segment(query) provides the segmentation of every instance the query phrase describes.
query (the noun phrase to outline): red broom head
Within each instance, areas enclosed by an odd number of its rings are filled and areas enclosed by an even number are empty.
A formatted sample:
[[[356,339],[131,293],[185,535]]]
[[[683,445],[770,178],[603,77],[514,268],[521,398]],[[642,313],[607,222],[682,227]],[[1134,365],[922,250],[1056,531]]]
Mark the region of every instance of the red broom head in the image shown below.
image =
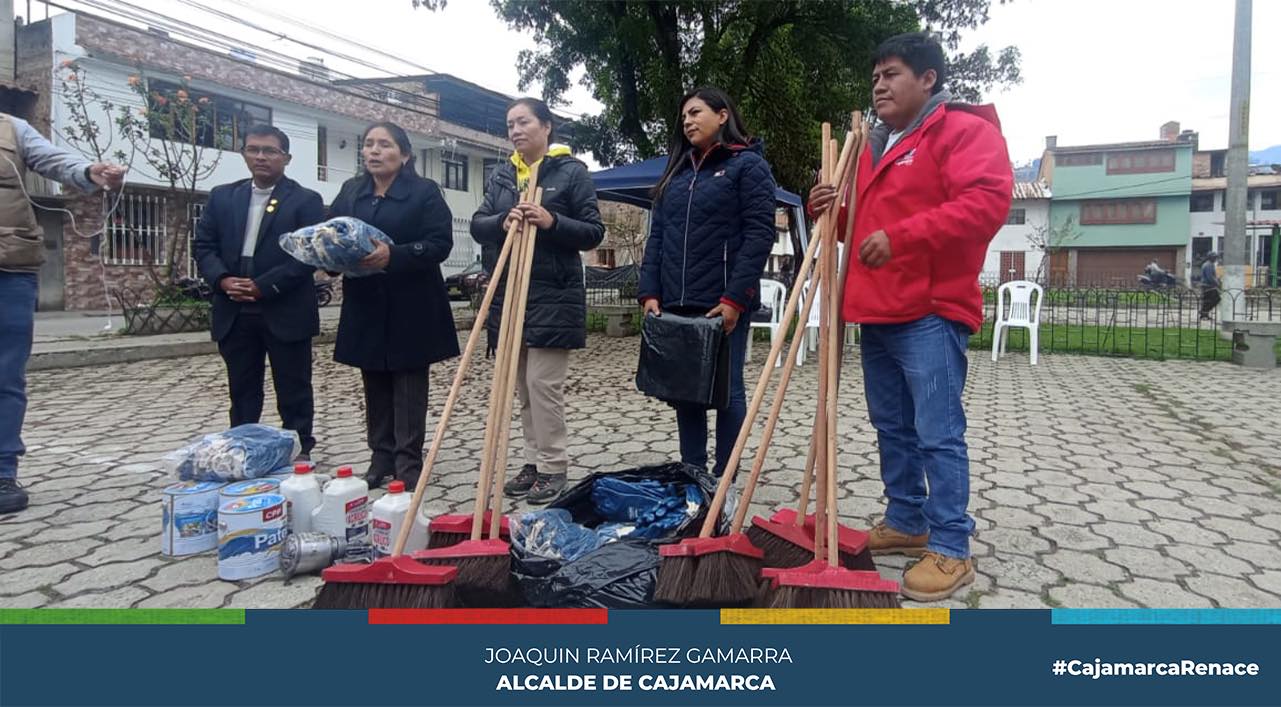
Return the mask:
[[[783,508],[778,510],[769,518],[769,522],[777,524],[795,524],[797,513],[795,509],[789,508]],[[806,527],[812,529],[812,523],[813,515],[809,515],[806,521]]]
[[[734,533],[724,536],[705,538],[689,538],[675,544],[664,545],[660,547],[660,557],[700,557],[708,554],[720,552],[728,552],[756,559],[763,559],[764,555],[763,551],[753,545],[744,533]]]
[[[869,537],[866,532],[838,524],[838,547],[840,552],[852,555],[857,555],[865,551]],[[795,510],[790,508],[783,508],[772,514],[768,521],[772,524],[789,526],[794,528],[797,514]],[[805,519],[803,527],[810,540],[803,544],[792,540],[791,536],[784,536],[769,529],[774,534],[779,535],[799,545],[812,547],[812,540],[816,527],[816,519],[815,514],[808,514]]]
[[[430,521],[429,528],[430,533],[454,533],[466,535],[470,535],[473,521],[473,514],[448,514],[436,517]],[[505,515],[500,520],[500,537],[510,537],[510,528],[509,517]],[[487,510],[484,515],[483,527],[487,530],[492,520],[492,510]]]
[[[777,586],[782,586],[855,591],[889,593],[898,594],[900,585],[896,582],[882,579],[876,571],[849,570],[838,567],[824,566],[821,570],[815,571],[808,566],[780,572],[775,579]]]
[[[410,557],[402,556],[382,558],[368,564],[360,563],[338,564],[322,570],[322,579],[327,583],[395,584],[426,585],[439,586],[449,584],[455,580],[457,573],[456,568],[451,566],[432,566],[421,564]]]
[[[796,526],[792,523],[780,523],[757,516],[752,519],[753,526],[774,536],[780,538],[800,547],[808,549],[812,552],[814,545],[814,536],[805,528]]]
[[[770,581],[772,588],[777,589],[780,584],[780,575],[787,573],[814,572],[820,572],[829,567],[825,560],[814,560],[806,564],[798,567],[786,568],[779,568],[769,567],[761,569],[761,579]]]
[[[501,555],[505,556],[510,554],[510,543],[499,539],[485,539],[475,541],[469,540],[447,547],[422,550],[410,554],[414,561],[421,562],[432,560],[456,560]]]

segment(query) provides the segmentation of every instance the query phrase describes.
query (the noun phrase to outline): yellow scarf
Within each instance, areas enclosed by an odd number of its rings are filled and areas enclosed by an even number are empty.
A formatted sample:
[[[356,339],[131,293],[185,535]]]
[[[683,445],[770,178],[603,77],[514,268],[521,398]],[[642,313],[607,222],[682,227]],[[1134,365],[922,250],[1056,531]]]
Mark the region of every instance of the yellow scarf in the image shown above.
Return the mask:
[[[532,165],[527,165],[523,159],[519,152],[514,151],[510,158],[516,170],[516,178],[518,191],[524,191],[528,184],[531,173],[531,169],[541,163],[541,159],[537,161]],[[560,144],[554,144],[549,147],[546,157],[569,156],[573,155],[569,146]]]

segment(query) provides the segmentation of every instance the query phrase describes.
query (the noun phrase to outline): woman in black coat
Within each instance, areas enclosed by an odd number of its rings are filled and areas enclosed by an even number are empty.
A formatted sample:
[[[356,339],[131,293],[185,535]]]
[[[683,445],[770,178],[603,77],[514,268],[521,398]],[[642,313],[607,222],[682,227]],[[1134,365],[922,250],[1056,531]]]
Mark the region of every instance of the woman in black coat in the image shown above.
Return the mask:
[[[568,372],[570,351],[586,346],[586,304],[583,266],[580,253],[597,247],[605,236],[593,184],[585,164],[573,158],[567,146],[551,144],[554,118],[544,101],[524,97],[509,105],[506,124],[514,149],[511,159],[499,166],[486,186],[483,204],[471,218],[471,236],[494,255],[501,249],[509,228],[515,223],[532,223],[538,226],[518,371],[525,450],[522,470],[503,487],[507,496],[524,497],[531,503],[546,503],[555,499],[566,485],[568,462],[563,388]],[[544,192],[541,205],[519,201],[534,166],[539,170],[537,184]],[[501,297],[495,297],[488,321],[491,338],[496,341],[502,306]]]
[[[454,319],[439,266],[452,250],[452,215],[437,184],[415,174],[412,147],[405,131],[393,123],[381,122],[366,128],[362,143],[365,172],[345,182],[331,207],[331,216],[353,216],[379,229],[394,242],[392,246],[380,243],[361,265],[383,271],[376,275],[344,278],[342,307],[334,358],[337,362],[360,368],[364,385],[368,444],[373,454],[366,478],[372,488],[394,476],[414,488],[422,463],[426,427],[429,365],[459,355]]]

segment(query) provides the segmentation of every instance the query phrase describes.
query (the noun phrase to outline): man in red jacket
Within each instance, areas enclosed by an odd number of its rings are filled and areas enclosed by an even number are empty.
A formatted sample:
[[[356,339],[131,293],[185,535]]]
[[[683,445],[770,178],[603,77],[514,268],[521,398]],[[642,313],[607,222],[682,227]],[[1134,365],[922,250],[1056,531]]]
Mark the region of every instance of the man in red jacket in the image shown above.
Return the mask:
[[[890,38],[877,48],[872,79],[874,104],[879,121],[857,166],[853,236],[842,313],[846,321],[861,324],[863,380],[870,418],[878,434],[882,477],[888,502],[884,520],[870,531],[869,545],[873,554],[902,553],[923,558],[906,570],[901,592],[918,601],[940,601],[975,579],[968,541],[975,524],[969,513],[969,465],[962,394],[966,378],[968,337],[980,328],[984,316],[978,278],[988,244],[1007,217],[1012,198],[1012,169],[994,108],[953,103],[944,88],[946,68],[942,47],[925,33],[911,33]],[[810,193],[810,213],[818,213],[836,198],[832,185],[817,185]]]

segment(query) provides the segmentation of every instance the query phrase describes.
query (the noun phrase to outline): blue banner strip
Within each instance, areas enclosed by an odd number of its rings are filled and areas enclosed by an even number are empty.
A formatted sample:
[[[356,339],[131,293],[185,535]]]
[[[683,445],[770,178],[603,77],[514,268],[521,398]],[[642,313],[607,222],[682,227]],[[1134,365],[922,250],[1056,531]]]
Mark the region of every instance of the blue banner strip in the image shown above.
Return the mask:
[[[1281,609],[1052,609],[1052,623],[1058,625],[1268,625],[1281,624]]]

